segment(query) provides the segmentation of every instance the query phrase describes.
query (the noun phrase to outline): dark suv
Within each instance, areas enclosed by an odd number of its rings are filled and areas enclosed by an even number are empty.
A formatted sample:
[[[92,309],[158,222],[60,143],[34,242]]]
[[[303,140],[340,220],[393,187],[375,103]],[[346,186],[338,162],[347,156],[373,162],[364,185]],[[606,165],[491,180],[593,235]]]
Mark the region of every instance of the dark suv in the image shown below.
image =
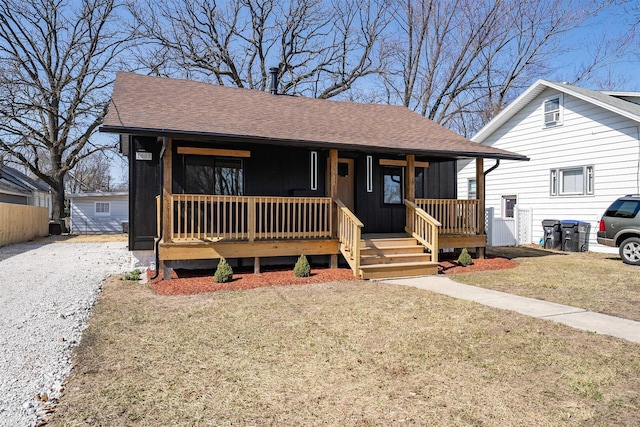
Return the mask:
[[[605,212],[600,222],[597,234],[597,242],[604,245],[618,247],[620,256],[625,263],[635,265],[640,265],[640,195],[629,195],[617,199]]]

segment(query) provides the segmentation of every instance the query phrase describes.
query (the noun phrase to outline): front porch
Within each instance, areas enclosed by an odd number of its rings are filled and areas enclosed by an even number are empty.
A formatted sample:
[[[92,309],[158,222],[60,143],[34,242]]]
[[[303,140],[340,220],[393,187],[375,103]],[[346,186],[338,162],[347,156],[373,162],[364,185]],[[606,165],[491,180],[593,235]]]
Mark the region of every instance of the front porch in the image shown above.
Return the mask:
[[[363,235],[364,225],[356,215],[339,200],[328,197],[280,197],[171,194],[164,198],[157,197],[158,258],[163,266],[166,261],[250,258],[254,259],[254,272],[260,272],[260,258],[307,255],[329,255],[333,267],[337,266],[338,255],[342,254],[356,276],[364,278],[382,278],[412,275],[437,274],[438,252],[445,248],[474,247],[484,249],[487,238],[482,232],[479,200],[425,199],[405,200],[406,218],[404,236],[383,234]]]

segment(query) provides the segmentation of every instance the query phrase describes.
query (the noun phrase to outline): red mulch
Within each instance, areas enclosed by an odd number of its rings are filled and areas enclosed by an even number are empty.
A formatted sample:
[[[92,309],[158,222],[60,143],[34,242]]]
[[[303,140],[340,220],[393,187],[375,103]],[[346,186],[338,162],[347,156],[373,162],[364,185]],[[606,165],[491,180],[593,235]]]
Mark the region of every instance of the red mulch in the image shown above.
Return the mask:
[[[466,266],[466,267],[458,265],[457,260],[449,260],[445,259],[440,261],[439,266],[439,274],[445,274],[449,275],[454,274],[461,274],[473,272],[514,268],[518,266],[517,263],[508,259],[500,257],[487,256],[485,259],[473,259],[473,265]]]
[[[294,276],[292,269],[284,269],[268,270],[258,274],[251,272],[234,273],[232,281],[228,283],[215,283],[213,270],[174,270],[170,280],[162,280],[162,274],[157,278],[151,281],[151,286],[155,293],[162,295],[188,295],[229,290],[243,290],[269,286],[296,285],[315,283],[323,283],[335,281],[357,280],[350,269],[340,268],[333,269],[327,268],[313,268],[310,277],[299,278]]]
[[[303,278],[298,278],[294,276],[292,269],[279,268],[264,271],[258,275],[248,272],[234,273],[233,280],[228,283],[216,283],[213,278],[214,270],[174,270],[170,280],[162,280],[162,275],[155,279],[150,281],[152,289],[156,294],[165,295],[190,295],[229,290],[243,290],[269,286],[297,285],[315,283],[325,283],[335,281],[346,281],[357,280],[350,269],[344,268],[331,269],[327,268],[313,268],[311,277]],[[484,259],[473,259],[473,265],[465,267],[458,265],[455,259],[446,259],[440,261],[439,274],[459,274],[480,271],[505,269],[517,267],[518,264],[505,258],[495,257],[488,257]],[[153,274],[149,271],[149,277]]]

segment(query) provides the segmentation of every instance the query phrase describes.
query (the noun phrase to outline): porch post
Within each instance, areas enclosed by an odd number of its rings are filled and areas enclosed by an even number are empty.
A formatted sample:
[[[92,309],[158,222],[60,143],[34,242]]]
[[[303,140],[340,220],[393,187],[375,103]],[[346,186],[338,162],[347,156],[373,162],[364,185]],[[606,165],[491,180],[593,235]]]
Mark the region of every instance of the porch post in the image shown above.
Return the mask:
[[[172,188],[172,137],[163,137],[163,144],[165,148],[162,159],[163,163],[163,210],[162,214],[163,234],[162,242],[170,242],[173,229],[173,225],[171,219],[171,213],[173,208],[171,200]],[[171,268],[167,267],[161,259],[160,264],[162,265],[163,273],[163,281],[171,278]]]
[[[329,149],[329,166],[328,170],[329,178],[329,186],[327,190],[327,196],[331,198],[332,202],[331,204],[332,220],[331,224],[332,230],[331,234],[333,238],[337,238],[337,206],[334,202],[338,196],[338,149]],[[331,255],[330,266],[332,268],[337,268],[338,263],[336,254]]]
[[[477,198],[479,202],[478,205],[478,212],[477,225],[479,234],[486,234],[485,225],[485,184],[484,165],[483,158],[479,157],[476,160],[476,188]],[[485,247],[480,248],[476,248],[476,253],[479,259],[485,259]]]
[[[172,137],[164,137],[165,150],[163,156],[163,196],[163,241],[170,242],[172,233],[172,224],[170,220],[170,217],[173,206],[171,206],[172,182]]]
[[[405,188],[405,198],[411,202],[415,202],[415,154],[408,154],[406,157],[406,167]],[[413,224],[411,224],[411,218],[409,209],[405,209],[406,213],[405,225],[405,229],[408,227],[413,233]]]

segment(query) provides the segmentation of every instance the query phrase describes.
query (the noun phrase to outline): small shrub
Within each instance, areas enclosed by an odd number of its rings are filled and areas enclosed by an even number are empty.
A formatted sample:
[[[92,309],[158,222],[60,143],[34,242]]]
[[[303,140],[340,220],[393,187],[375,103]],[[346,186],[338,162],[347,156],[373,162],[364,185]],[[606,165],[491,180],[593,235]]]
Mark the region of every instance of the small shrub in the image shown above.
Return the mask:
[[[139,281],[141,277],[142,272],[140,270],[136,269],[132,271],[125,274],[124,279],[124,280],[131,281]]]
[[[465,267],[469,265],[472,265],[473,263],[472,259],[466,248],[464,248],[458,258],[458,264]]]
[[[214,276],[215,282],[220,283],[226,283],[231,281],[233,277],[233,272],[232,268],[225,259],[226,258],[221,258],[216,269]]]
[[[305,255],[301,255],[295,264],[293,272],[296,277],[309,277],[311,274],[311,267]]]

